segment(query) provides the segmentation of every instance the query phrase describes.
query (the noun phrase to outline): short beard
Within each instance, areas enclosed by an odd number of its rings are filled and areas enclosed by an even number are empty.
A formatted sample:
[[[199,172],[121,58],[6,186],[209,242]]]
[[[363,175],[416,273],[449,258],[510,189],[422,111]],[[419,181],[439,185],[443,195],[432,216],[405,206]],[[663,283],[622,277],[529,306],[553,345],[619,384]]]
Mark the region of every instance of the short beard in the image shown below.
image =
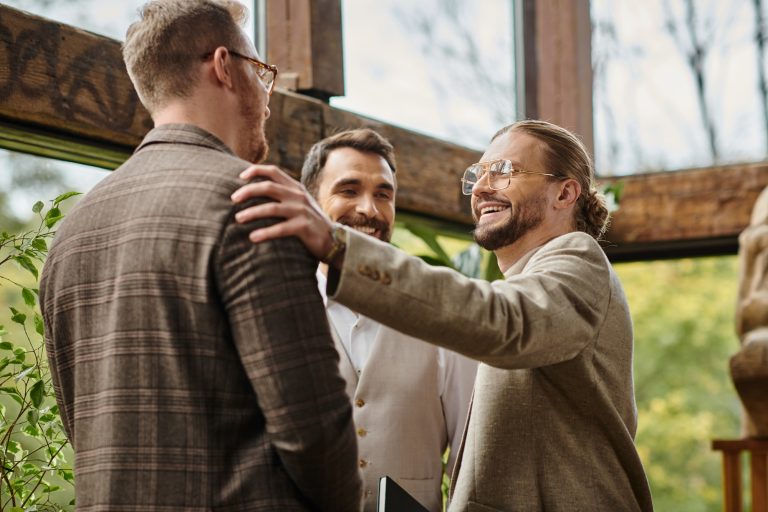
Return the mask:
[[[269,147],[266,141],[266,139],[262,134],[261,141],[252,141],[252,157],[248,161],[258,164],[262,162],[268,157]]]
[[[390,226],[385,222],[375,218],[368,218],[362,215],[353,215],[349,216],[344,216],[337,219],[337,222],[344,225],[352,227],[370,227],[380,232],[379,236],[375,237],[385,242],[389,242],[392,234]]]
[[[243,136],[247,137],[246,146],[247,149],[246,160],[252,163],[261,163],[266,159],[269,149],[265,132],[265,126],[266,120],[263,112],[258,112],[257,107],[258,103],[251,96],[243,99],[240,110],[241,118],[245,120],[249,123],[257,124],[258,126],[249,125],[250,130]],[[246,76],[240,79],[246,81]]]
[[[502,225],[476,226],[473,235],[476,243],[481,247],[491,252],[513,244],[528,232],[537,227],[543,222],[546,203],[545,195],[537,195],[525,199],[515,205],[510,205],[510,218]],[[472,211],[476,222],[479,220],[479,212]]]
[[[259,128],[251,131],[248,136],[248,156],[247,161],[258,164],[264,161],[268,155],[269,147],[266,138],[264,127],[265,120],[262,117]],[[242,110],[243,119],[260,119],[252,105],[243,105]]]

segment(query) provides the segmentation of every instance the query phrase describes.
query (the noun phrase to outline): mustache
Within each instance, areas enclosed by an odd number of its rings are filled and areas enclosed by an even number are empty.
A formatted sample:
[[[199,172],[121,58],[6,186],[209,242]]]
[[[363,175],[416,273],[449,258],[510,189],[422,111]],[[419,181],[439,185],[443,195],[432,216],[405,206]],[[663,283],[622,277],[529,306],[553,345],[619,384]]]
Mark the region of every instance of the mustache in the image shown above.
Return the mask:
[[[493,202],[498,203],[509,206],[511,208],[513,207],[512,203],[507,199],[503,197],[498,197],[490,195],[482,195],[479,199],[475,200],[471,208],[472,213],[476,221],[480,216],[480,205],[486,202]]]
[[[365,227],[372,228],[382,233],[387,233],[389,230],[389,225],[384,221],[374,218],[369,218],[362,215],[347,215],[349,216],[344,216],[338,219],[337,222],[352,227]]]

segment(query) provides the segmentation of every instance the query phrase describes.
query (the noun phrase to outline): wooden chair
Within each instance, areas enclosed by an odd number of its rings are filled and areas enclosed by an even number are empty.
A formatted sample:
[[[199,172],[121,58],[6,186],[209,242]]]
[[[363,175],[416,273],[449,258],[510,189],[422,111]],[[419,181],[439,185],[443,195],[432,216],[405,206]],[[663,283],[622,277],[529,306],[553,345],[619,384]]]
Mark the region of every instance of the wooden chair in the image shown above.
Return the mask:
[[[723,452],[724,504],[724,512],[743,512],[743,503],[741,493],[742,486],[741,475],[741,451],[747,451],[750,455],[750,475],[752,506],[752,512],[768,512],[768,474],[767,470],[768,454],[768,439],[749,439],[735,440],[712,440],[712,450]]]

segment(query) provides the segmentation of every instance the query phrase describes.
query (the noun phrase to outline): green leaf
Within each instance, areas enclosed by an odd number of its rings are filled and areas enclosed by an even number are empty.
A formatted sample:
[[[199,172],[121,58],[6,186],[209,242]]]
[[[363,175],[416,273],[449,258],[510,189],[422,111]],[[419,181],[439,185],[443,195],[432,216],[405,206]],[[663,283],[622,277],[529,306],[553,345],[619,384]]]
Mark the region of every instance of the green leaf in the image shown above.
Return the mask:
[[[41,468],[34,464],[28,462],[21,465],[21,467],[25,476],[39,475],[42,471]]]
[[[22,432],[28,436],[33,438],[37,438],[40,437],[40,429],[35,425],[26,424],[21,430]]]
[[[25,323],[26,319],[26,315],[20,312],[14,308],[10,307],[12,314],[11,320],[15,323],[22,325]]]
[[[435,254],[436,258],[442,262],[441,265],[453,268],[451,259],[437,240],[437,233],[433,230],[427,227],[412,223],[405,223],[404,227],[416,236],[422,239]]]
[[[30,392],[30,396],[32,403],[35,408],[39,408],[43,401],[44,395],[45,397],[44,383],[42,380],[38,380],[32,387]]]
[[[13,350],[13,353],[15,357],[15,362],[19,363],[23,363],[26,357],[26,351],[24,348],[18,347]]]
[[[38,213],[43,210],[44,205],[45,204],[41,201],[37,201],[33,206],[32,210],[34,213]]]
[[[0,350],[13,350],[14,346],[13,343],[5,341],[4,342],[0,342]]]
[[[38,279],[38,271],[36,267],[32,261],[28,256],[22,255],[18,255],[11,258],[18,263],[21,267],[27,270],[34,275],[35,279]]]
[[[10,453],[14,453],[12,454],[18,453],[21,447],[19,443],[13,440],[9,440],[7,443],[6,450]]]
[[[450,267],[451,265],[436,257],[431,255],[417,255],[417,257],[421,259],[431,266],[437,266]]]
[[[38,334],[43,335],[44,335],[44,325],[42,317],[37,313],[35,313],[33,318],[34,322],[35,330]]]
[[[81,192],[71,191],[64,193],[56,197],[53,202],[54,206],[55,206],[67,199],[74,196],[81,195]]]
[[[32,426],[37,425],[37,424],[39,420],[39,413],[37,409],[32,409],[28,411],[27,415],[27,419],[29,423],[29,424],[34,425]]]
[[[47,213],[45,217],[45,223],[46,227],[50,228],[54,225],[63,217],[59,208],[55,207],[50,209]]]
[[[22,288],[21,294],[25,304],[33,308],[36,302],[35,295],[30,289],[26,288]]]
[[[483,278],[488,281],[504,280],[504,276],[499,268],[496,256],[492,253],[489,253],[488,260],[486,265],[484,274]]]
[[[618,183],[609,184],[604,187],[602,191],[606,199],[606,206],[609,212],[613,213],[619,210],[621,199],[623,192],[624,183],[616,182]]]
[[[31,246],[35,249],[42,252],[47,252],[48,248],[45,239],[39,237],[37,238],[36,238],[32,241]]]

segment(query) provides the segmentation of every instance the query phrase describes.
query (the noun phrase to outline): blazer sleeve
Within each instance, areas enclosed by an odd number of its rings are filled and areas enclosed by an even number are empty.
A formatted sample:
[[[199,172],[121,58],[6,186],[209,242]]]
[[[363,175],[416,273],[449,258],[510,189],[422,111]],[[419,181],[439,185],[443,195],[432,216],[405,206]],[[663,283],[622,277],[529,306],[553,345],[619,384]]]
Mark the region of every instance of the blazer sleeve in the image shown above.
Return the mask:
[[[250,243],[247,235],[251,230],[274,222],[261,221],[239,226],[233,219],[234,209],[224,230],[215,264],[219,291],[230,322],[234,343],[250,380],[266,423],[266,430],[285,468],[302,493],[320,510],[360,511],[362,485],[357,463],[357,452],[350,401],[345,393],[345,383],[338,371],[338,356],[333,344],[315,277],[316,263],[295,238],[277,240],[259,244]]]
[[[493,366],[512,369],[543,367],[572,359],[595,339],[605,315],[610,295],[610,270],[602,249],[589,235],[578,232],[561,236],[544,245],[528,260],[522,272],[492,283],[466,277],[451,269],[429,266],[420,259],[406,254],[396,248],[347,229],[348,245],[342,270],[329,272],[328,296],[352,309],[406,334],[455,351]]]

